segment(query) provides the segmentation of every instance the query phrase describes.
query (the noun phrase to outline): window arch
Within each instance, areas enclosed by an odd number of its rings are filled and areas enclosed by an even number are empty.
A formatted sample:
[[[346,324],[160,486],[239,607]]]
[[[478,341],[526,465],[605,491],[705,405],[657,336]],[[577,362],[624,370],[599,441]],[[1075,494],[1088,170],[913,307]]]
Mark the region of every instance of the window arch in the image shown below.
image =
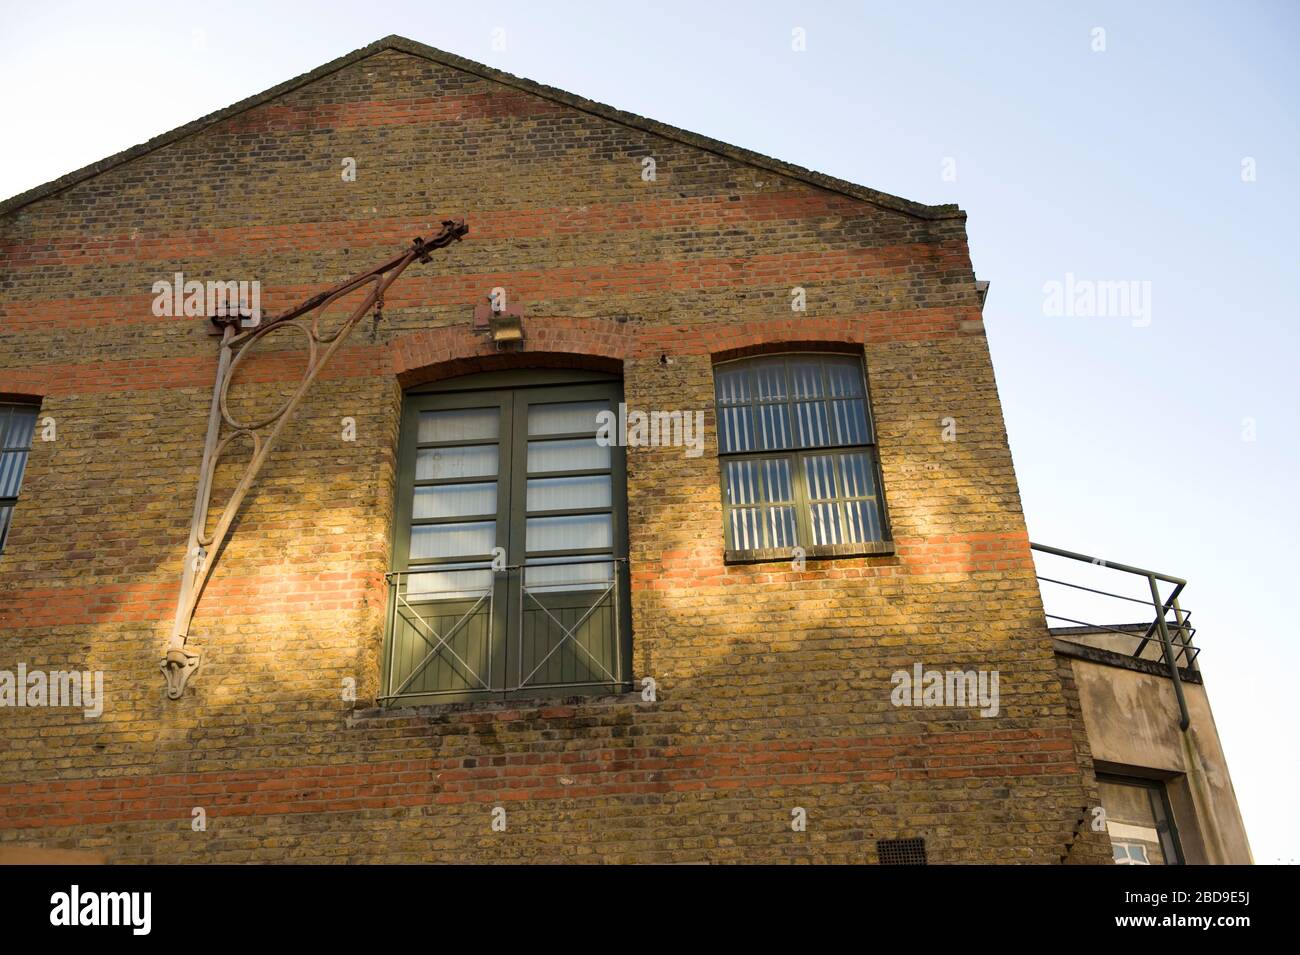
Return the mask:
[[[893,552],[864,367],[860,357],[835,353],[795,352],[738,359],[719,363],[714,368],[720,471],[727,559],[737,561],[787,558],[802,552],[811,558]]]

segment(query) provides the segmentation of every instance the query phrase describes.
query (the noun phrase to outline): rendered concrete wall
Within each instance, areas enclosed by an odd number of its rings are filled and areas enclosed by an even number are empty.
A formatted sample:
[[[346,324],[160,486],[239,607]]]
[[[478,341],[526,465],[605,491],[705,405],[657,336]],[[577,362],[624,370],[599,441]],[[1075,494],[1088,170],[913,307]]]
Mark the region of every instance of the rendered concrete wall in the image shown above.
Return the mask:
[[[1187,863],[1248,864],[1253,862],[1244,826],[1204,685],[1183,683],[1191,722],[1185,734],[1179,729],[1177,700],[1170,679],[1115,666],[1075,658],[1070,660],[1096,771],[1164,778]]]

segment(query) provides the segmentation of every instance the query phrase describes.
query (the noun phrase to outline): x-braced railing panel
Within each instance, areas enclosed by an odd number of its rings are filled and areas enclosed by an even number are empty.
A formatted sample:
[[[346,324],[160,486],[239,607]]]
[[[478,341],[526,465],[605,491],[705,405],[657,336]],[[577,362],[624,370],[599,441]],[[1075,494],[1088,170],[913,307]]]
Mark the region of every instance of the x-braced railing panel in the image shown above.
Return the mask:
[[[614,664],[616,671],[622,665],[617,658],[621,651],[617,631],[618,608],[617,601],[617,578],[613,578],[607,587],[600,589],[593,603],[582,611],[576,621],[569,626],[564,623],[542,602],[534,591],[521,584],[521,602],[525,614],[530,604],[540,610],[561,633],[560,637],[529,672],[518,679],[519,688],[531,687],[536,688],[545,684],[534,683],[533,679],[566,644],[570,644],[606,676],[610,684],[617,684],[619,680],[578,636],[583,626],[599,612],[610,609],[615,625],[612,629],[612,644],[616,658]],[[521,633],[519,658],[522,672],[523,642]]]
[[[564,564],[486,566],[452,571],[488,575],[492,583],[434,589],[421,579],[437,580],[448,572],[440,566],[387,573],[390,590],[385,690],[379,699],[385,703],[404,698],[468,698],[529,692],[629,685],[623,676],[625,627],[621,586],[627,558],[595,558],[580,562],[584,568],[609,564],[609,573],[597,572],[588,578],[551,578],[529,585],[528,571],[548,571]]]

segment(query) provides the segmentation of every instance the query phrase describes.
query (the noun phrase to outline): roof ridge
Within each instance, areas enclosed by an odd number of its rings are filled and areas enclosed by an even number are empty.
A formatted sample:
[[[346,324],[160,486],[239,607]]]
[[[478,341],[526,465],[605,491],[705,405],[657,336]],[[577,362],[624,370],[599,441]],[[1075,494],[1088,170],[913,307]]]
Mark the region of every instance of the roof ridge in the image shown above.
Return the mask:
[[[815,186],[922,219],[964,218],[964,214],[955,204],[927,205],[892,195],[634,114],[443,51],[398,35],[390,35],[289,80],[129,148],[0,202],[1,217],[148,153],[195,134],[229,118],[270,101],[385,50],[394,50],[427,59],[615,122],[799,180]]]

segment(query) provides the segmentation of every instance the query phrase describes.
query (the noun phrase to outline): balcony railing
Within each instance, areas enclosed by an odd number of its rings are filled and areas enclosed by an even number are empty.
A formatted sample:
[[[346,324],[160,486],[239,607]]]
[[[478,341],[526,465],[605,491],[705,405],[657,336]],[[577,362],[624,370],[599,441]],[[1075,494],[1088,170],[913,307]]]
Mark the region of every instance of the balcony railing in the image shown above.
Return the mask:
[[[627,687],[626,558],[595,557],[492,568],[488,565],[448,568],[440,566],[388,573],[388,639],[382,702],[427,698],[431,701],[558,694],[562,690],[615,692]]]
[[[1061,573],[1081,579],[1067,580],[1043,573],[1047,561],[1036,561],[1049,628],[1053,635],[1099,649],[1127,655],[1137,659],[1163,662],[1172,681],[1180,712],[1180,729],[1187,730],[1190,721],[1179,667],[1195,671],[1199,649],[1191,643],[1196,631],[1191,624],[1191,612],[1181,606],[1180,598],[1186,586],[1184,579],[1032,542],[1031,548],[1040,554],[1090,565],[1094,569],[1085,571],[1075,566]],[[1127,594],[1104,588],[1128,589]],[[1110,620],[1103,624],[1093,620]]]

